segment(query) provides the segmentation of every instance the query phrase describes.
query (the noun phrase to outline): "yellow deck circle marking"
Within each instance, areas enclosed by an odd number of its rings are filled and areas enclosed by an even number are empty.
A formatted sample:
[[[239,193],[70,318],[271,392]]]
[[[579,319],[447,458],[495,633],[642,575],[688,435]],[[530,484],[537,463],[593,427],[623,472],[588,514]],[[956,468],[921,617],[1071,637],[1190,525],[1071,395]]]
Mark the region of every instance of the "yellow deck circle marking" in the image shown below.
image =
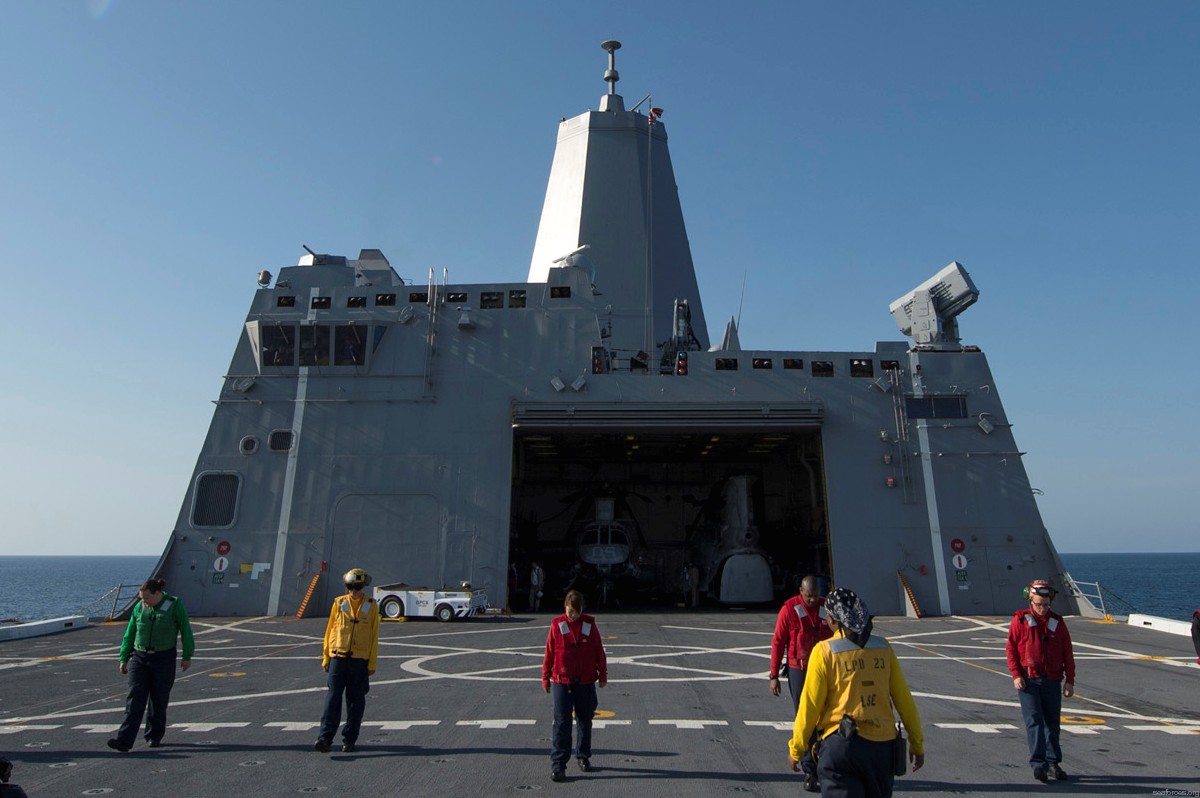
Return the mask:
[[[211,678],[234,677],[241,677],[246,675],[246,672],[211,672],[213,673],[206,674]]]
[[[1103,719],[1084,716],[1072,716],[1064,715],[1060,717],[1061,723],[1073,725],[1102,725],[1106,722]]]
[[[594,714],[594,719],[606,719],[610,718],[615,717],[615,712],[608,710],[596,710]]]

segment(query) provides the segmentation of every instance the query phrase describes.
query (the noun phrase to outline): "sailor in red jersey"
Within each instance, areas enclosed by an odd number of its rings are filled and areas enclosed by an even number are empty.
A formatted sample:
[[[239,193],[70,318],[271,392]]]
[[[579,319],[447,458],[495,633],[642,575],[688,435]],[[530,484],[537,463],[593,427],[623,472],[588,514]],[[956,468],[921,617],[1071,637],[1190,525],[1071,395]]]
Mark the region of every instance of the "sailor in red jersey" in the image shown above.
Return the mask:
[[[565,768],[570,757],[572,743],[571,720],[573,711],[579,728],[575,753],[581,770],[589,772],[593,769],[590,762],[592,718],[598,705],[596,686],[603,688],[607,682],[607,662],[600,636],[593,617],[583,614],[584,600],[582,593],[572,589],[565,597],[565,613],[552,620],[548,634],[542,668],[542,685],[545,692],[553,694],[554,712],[552,754],[552,781],[565,781]]]
[[[798,594],[785,602],[778,615],[771,647],[769,682],[771,694],[780,696],[780,672],[785,650],[787,654],[786,672],[789,691],[793,704],[793,718],[798,709],[798,702],[803,689],[810,654],[814,646],[821,641],[832,637],[832,632],[824,618],[825,599],[818,592],[817,579],[809,574],[801,580]],[[811,750],[807,750],[800,762],[805,775],[804,789],[815,793],[819,788]]]
[[[1030,606],[1015,613],[1011,622],[1006,645],[1007,661],[1020,702],[1024,719],[1034,778],[1042,782],[1067,779],[1067,775],[1060,766],[1062,755],[1060,744],[1060,717],[1062,697],[1072,697],[1075,678],[1075,666],[1070,636],[1063,618],[1049,609],[1056,591],[1049,581],[1035,580],[1024,591]]]

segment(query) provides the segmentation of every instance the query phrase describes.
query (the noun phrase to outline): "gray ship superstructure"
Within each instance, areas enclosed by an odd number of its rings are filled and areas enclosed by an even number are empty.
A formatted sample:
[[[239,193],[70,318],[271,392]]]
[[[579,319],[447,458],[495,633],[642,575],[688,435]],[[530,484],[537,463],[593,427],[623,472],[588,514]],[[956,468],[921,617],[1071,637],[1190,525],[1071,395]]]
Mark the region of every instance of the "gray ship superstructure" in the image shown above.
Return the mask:
[[[606,42],[608,90],[597,109],[562,122],[527,281],[461,285],[433,272],[425,283],[404,282],[379,250],[364,249],[356,259],[311,253],[273,278],[263,271],[216,405],[213,420],[159,569],[195,615],[276,615],[296,612],[306,601],[323,608],[340,589],[338,575],[351,566],[365,567],[379,581],[438,586],[471,582],[499,604],[536,558],[545,565],[547,596],[580,585],[624,608],[682,597],[692,573],[709,601],[735,604],[768,600],[793,591],[796,576],[814,572],[861,591],[877,614],[984,614],[1009,612],[1031,578],[1063,578],[984,354],[960,341],[956,317],[979,295],[964,269],[953,263],[891,306],[908,342],[878,343],[872,351],[742,350],[733,321],[711,348],[663,125],[654,109],[628,111],[616,89],[615,42]],[[621,520],[625,549],[606,553],[580,541],[581,527]],[[611,559],[596,585],[582,554]]]

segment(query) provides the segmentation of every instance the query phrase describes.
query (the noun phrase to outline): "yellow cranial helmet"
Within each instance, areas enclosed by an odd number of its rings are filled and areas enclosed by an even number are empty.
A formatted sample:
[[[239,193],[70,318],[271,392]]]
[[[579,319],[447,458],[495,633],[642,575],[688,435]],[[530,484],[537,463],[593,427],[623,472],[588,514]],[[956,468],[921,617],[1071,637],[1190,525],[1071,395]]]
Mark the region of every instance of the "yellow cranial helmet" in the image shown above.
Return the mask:
[[[343,581],[347,588],[354,589],[362,589],[368,586],[371,582],[371,578],[365,571],[360,568],[352,568],[344,574]]]

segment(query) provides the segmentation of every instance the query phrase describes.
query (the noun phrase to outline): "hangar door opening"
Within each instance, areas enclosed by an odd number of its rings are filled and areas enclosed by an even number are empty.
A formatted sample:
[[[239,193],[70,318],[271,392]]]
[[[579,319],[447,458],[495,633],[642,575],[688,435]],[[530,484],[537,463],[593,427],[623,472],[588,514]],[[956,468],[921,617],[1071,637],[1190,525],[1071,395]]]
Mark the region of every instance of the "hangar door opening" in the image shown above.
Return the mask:
[[[566,590],[579,587],[593,605],[632,608],[680,604],[753,604],[777,601],[795,592],[798,577],[807,574],[830,575],[830,566],[819,404],[645,406],[623,404],[569,407],[531,404],[514,407],[509,590],[510,605],[517,610],[530,609],[529,575],[536,560],[544,574],[542,609],[557,609]]]

